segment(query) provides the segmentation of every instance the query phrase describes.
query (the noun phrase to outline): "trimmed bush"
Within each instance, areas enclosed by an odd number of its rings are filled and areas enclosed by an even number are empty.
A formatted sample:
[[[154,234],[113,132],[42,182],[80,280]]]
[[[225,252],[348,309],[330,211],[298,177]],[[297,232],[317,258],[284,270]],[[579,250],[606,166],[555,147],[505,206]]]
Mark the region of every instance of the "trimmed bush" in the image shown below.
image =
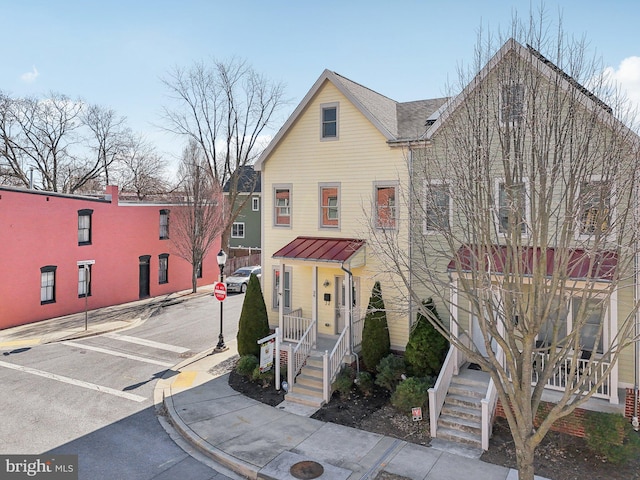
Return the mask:
[[[385,306],[382,297],[380,283],[376,282],[373,288],[364,322],[362,337],[362,356],[366,369],[371,372],[374,372],[379,362],[390,353],[390,340],[386,315]]]
[[[587,420],[585,423],[585,428],[586,440],[589,448],[597,454],[604,456],[610,462],[616,464],[625,462],[640,455],[640,437],[638,433],[634,431],[628,420],[619,414],[595,412],[587,412]]]
[[[416,376],[420,377],[437,375],[440,371],[448,350],[449,344],[448,340],[439,332],[434,327],[426,316],[425,317],[420,310],[417,315],[416,322],[411,330],[404,357],[411,373]],[[423,307],[435,321],[440,322],[440,318],[433,300],[430,298],[423,302]]]
[[[391,392],[393,392],[398,384],[401,380],[403,375],[406,371],[406,367],[404,359],[393,354],[389,354],[380,361],[377,368],[378,373],[375,380],[375,384],[384,388]]]
[[[423,378],[411,377],[400,383],[392,395],[390,400],[392,405],[402,413],[410,414],[413,407],[423,407],[427,401],[428,395],[428,390],[434,383],[431,378]]]
[[[373,376],[369,372],[363,371],[356,376],[355,382],[358,388],[363,395],[368,396],[373,395],[374,381]]]
[[[354,382],[355,375],[352,368],[346,365],[339,373],[336,377],[332,385],[332,389],[334,392],[338,392],[341,398],[344,399],[348,398],[351,392]]]
[[[244,355],[239,359],[235,369],[238,374],[248,378],[252,376],[255,369],[259,362],[257,357],[253,355]]]
[[[242,356],[247,355],[253,355],[258,358],[260,354],[260,347],[256,341],[269,335],[270,331],[266,307],[262,293],[259,280],[255,274],[252,274],[249,280],[238,325],[237,342],[238,353]]]

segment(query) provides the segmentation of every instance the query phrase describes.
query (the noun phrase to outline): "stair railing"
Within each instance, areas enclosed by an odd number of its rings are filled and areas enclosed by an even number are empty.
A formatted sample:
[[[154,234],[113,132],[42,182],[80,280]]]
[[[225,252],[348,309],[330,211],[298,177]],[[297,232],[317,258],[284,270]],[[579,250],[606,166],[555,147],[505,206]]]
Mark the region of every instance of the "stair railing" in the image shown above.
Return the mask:
[[[454,346],[450,345],[449,350],[434,386],[428,389],[430,421],[430,434],[432,438],[436,438],[437,426],[437,422],[443,407],[450,384],[456,368],[456,350]]]
[[[290,388],[294,385],[294,380],[302,368],[309,356],[309,354],[317,340],[316,321],[314,320],[309,324],[301,338],[293,348],[290,344],[288,347],[288,357],[287,380]]]
[[[481,401],[481,446],[483,450],[488,450],[489,446],[489,439],[492,433],[493,419],[495,412],[495,408],[497,401],[497,390],[492,378],[490,378],[489,383],[485,397]]]
[[[349,351],[349,326],[347,325],[340,335],[331,353],[325,350],[323,357],[323,398],[325,402],[329,403],[331,392],[330,388],[333,380],[340,369],[344,357]]]

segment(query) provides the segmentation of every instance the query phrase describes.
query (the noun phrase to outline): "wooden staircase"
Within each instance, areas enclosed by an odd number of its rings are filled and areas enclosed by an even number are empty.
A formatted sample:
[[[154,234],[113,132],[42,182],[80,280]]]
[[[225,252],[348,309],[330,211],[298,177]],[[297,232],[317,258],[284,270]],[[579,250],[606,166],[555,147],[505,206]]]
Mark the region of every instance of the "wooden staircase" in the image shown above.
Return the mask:
[[[310,354],[296,379],[294,384],[289,386],[289,390],[284,399],[291,402],[319,408],[325,403],[323,396],[323,360],[322,353],[314,350]]]
[[[481,417],[481,400],[485,397],[489,382],[489,375],[485,372],[472,370],[464,366],[458,375],[452,378],[440,416],[438,420],[437,437],[446,440],[471,446],[477,448],[482,448]]]

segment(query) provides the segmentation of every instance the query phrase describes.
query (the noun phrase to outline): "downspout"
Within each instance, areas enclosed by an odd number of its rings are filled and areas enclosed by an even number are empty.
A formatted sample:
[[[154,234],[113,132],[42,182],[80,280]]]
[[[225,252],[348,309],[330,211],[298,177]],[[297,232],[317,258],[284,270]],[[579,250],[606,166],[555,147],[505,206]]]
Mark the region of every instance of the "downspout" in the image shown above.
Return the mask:
[[[357,373],[360,374],[359,363],[359,357],[355,353],[353,347],[353,300],[351,296],[353,291],[353,276],[352,272],[345,267],[343,261],[340,266],[340,267],[349,277],[348,287],[352,290],[349,293],[348,317],[349,325],[349,345],[350,355],[354,356],[356,360],[356,365]]]

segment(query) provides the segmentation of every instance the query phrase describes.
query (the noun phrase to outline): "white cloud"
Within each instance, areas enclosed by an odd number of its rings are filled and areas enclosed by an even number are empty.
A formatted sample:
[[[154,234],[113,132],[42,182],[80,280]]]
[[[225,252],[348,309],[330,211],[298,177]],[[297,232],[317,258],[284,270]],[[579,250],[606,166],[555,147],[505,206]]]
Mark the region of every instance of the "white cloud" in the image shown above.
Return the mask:
[[[32,70],[32,71],[24,73],[20,76],[21,80],[27,83],[33,83],[39,75],[38,69],[34,66],[33,65]]]
[[[640,56],[632,56],[622,60],[617,69],[612,67],[607,67],[605,71],[605,75],[616,83],[627,96],[632,103],[640,109]]]

